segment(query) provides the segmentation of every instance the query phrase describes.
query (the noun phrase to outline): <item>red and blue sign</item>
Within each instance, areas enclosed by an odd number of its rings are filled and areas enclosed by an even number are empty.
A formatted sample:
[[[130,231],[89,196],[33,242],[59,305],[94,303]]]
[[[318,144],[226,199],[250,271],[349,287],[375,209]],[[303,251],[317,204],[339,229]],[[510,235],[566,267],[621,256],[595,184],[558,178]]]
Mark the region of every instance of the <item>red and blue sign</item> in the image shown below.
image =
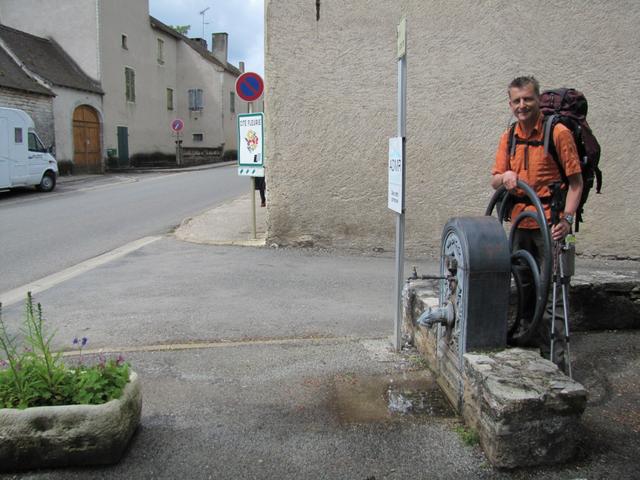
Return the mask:
[[[247,72],[239,76],[236,82],[236,93],[241,99],[248,102],[252,102],[258,99],[262,96],[264,88],[264,83],[262,78],[257,74],[253,72]]]
[[[184,127],[184,122],[182,119],[176,118],[171,123],[171,129],[176,133],[181,131]]]

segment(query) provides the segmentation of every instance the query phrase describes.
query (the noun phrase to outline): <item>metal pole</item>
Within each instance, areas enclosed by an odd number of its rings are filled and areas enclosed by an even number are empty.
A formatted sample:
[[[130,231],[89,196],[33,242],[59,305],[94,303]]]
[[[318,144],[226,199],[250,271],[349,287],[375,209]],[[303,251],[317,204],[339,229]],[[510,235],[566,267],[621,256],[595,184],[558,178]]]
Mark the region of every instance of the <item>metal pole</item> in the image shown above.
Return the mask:
[[[255,193],[255,177],[251,175],[251,193],[252,229],[252,237],[255,241],[257,239],[256,220],[256,216]],[[253,102],[248,102],[248,113],[253,113]],[[261,138],[260,141],[264,141]]]
[[[398,136],[403,138],[402,147],[402,200],[402,213],[396,213],[396,282],[395,286],[396,300],[396,308],[394,325],[395,329],[394,347],[396,351],[400,351],[401,345],[402,305],[402,297],[404,261],[404,241],[405,219],[404,211],[405,199],[406,157],[406,106],[407,102],[406,93],[406,82],[407,66],[406,53],[398,61],[398,113],[397,124]]]

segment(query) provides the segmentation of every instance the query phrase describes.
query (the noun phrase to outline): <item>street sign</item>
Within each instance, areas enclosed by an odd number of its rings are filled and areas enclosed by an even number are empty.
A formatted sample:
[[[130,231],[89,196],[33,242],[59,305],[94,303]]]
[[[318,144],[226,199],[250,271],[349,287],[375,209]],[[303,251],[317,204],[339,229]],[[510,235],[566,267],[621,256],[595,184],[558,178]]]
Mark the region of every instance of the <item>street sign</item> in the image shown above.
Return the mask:
[[[397,59],[403,58],[406,54],[406,38],[407,40],[406,31],[406,17],[403,17],[400,22],[397,26]]]
[[[389,139],[388,168],[388,208],[398,213],[403,213],[403,177],[402,173],[403,153],[402,137],[394,137]]]
[[[256,113],[242,114],[238,115],[237,124],[238,139],[237,143],[238,147],[238,174],[248,176],[264,176],[264,116],[261,111]]]
[[[262,78],[257,74],[253,72],[247,72],[239,76],[235,85],[237,94],[243,101],[252,102],[258,99],[262,96],[264,88],[264,83]]]
[[[182,119],[176,118],[171,123],[171,128],[174,132],[178,133],[183,130],[184,126],[184,122]]]

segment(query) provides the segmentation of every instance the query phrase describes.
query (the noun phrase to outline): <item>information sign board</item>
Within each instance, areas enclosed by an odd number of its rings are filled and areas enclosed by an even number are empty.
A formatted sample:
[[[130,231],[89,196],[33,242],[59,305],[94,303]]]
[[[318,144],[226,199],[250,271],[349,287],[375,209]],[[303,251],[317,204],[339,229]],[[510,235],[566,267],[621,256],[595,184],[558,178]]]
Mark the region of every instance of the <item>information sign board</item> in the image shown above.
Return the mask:
[[[238,171],[239,175],[254,176],[264,176],[264,116],[262,112],[252,113],[238,115],[237,123],[238,141],[237,139],[238,151]]]
[[[388,168],[388,208],[398,213],[403,213],[403,163],[403,137],[394,137],[389,139]]]

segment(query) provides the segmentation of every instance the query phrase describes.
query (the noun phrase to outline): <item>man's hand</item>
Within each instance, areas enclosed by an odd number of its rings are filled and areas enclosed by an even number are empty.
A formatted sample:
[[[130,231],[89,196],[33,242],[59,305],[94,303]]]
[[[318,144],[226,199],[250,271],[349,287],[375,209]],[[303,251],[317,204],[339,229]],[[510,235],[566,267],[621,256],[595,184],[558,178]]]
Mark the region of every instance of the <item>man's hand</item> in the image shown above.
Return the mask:
[[[554,241],[562,241],[570,232],[571,228],[569,224],[566,220],[562,219],[562,220],[551,228],[551,236]]]
[[[501,174],[493,174],[491,181],[491,186],[495,189],[500,188],[503,184],[507,190],[512,190],[516,188],[518,178],[517,174],[513,171],[509,170]]]
[[[502,174],[502,183],[505,187],[508,190],[512,190],[516,188],[517,184],[518,177],[516,173],[513,171],[508,170]]]

